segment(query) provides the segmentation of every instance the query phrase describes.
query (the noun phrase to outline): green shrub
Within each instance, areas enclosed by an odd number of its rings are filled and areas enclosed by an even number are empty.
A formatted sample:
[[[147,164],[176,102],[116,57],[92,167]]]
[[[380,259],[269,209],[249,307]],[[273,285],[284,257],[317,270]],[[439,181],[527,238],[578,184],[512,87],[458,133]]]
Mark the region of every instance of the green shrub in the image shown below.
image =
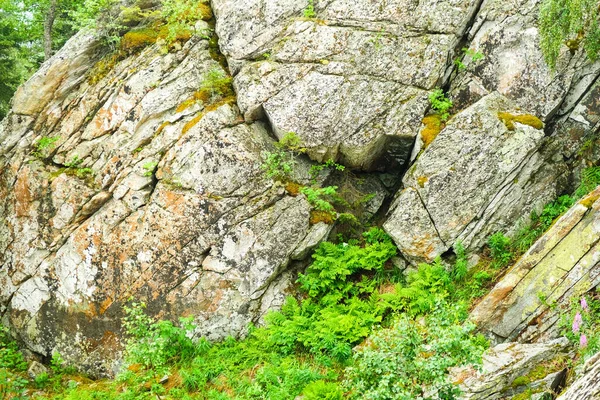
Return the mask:
[[[315,18],[316,16],[316,14],[314,6],[314,0],[308,0],[308,4],[303,13],[305,18]]]
[[[498,268],[502,268],[506,266],[511,262],[513,258],[513,254],[511,250],[511,240],[502,233],[501,232],[497,232],[488,239],[488,245],[492,256],[493,262],[494,267]]]
[[[260,168],[265,171],[266,175],[269,179],[274,179],[284,181],[288,180],[294,171],[295,161],[288,152],[281,150],[273,152],[263,152],[263,162]]]
[[[390,238],[378,229],[374,228],[365,234],[365,245],[361,247],[357,241],[337,244],[325,242],[320,245],[313,256],[313,263],[304,274],[300,274],[298,281],[307,298],[300,303],[292,297],[288,298],[281,311],[268,314],[266,318],[266,328],[257,330],[253,335],[271,347],[277,348],[284,354],[290,354],[303,348],[318,356],[323,355],[329,356],[340,362],[347,360],[351,355],[352,346],[369,335],[374,325],[380,323],[382,319],[373,295],[383,279],[385,263],[396,254],[396,249]]]
[[[263,159],[263,163],[260,167],[265,171],[268,178],[283,181],[289,180],[294,171],[294,168],[296,164],[295,153],[304,153],[306,150],[302,145],[301,139],[293,132],[289,132],[283,136],[279,142],[275,143],[276,150],[273,152],[267,151],[262,153]]]
[[[47,156],[47,152],[51,151],[54,148],[56,143],[60,138],[59,136],[49,137],[43,136],[34,146],[34,150],[32,151],[32,155],[38,158],[43,158]]]
[[[325,169],[330,169],[338,171],[343,171],[345,170],[345,166],[337,163],[332,159],[330,159],[326,162],[321,164],[312,165],[310,171],[309,170],[310,175],[314,182],[321,172]]]
[[[158,164],[157,162],[153,161],[149,162],[148,162],[143,165],[144,172],[143,176],[146,177],[152,177],[156,168]]]
[[[581,174],[581,182],[579,186],[574,193],[573,196],[574,199],[578,199],[586,195],[590,192],[594,190],[600,183],[600,167],[595,166],[584,169]]]
[[[123,321],[123,325],[128,336],[126,343],[126,359],[129,364],[139,364],[149,370],[165,372],[169,363],[186,361],[192,359],[198,349],[187,335],[196,327],[191,322],[191,318],[180,318],[180,327],[176,326],[170,321],[156,321],[144,313],[145,306],[143,302],[138,303],[134,302],[129,306],[124,306],[126,316]]]
[[[27,368],[27,364],[24,359],[22,353],[20,352],[16,343],[11,337],[7,328],[0,326],[0,369],[11,369],[17,371],[25,371]]]
[[[459,390],[446,379],[449,367],[481,364],[481,357],[488,344],[482,336],[474,334],[475,325],[464,321],[467,312],[464,307],[439,301],[433,311],[417,321],[402,313],[390,328],[377,331],[360,347],[354,357],[354,365],[347,369],[346,388],[352,392],[351,398],[372,400],[395,399],[410,400],[423,397],[426,390],[435,392],[434,398],[454,399]]]

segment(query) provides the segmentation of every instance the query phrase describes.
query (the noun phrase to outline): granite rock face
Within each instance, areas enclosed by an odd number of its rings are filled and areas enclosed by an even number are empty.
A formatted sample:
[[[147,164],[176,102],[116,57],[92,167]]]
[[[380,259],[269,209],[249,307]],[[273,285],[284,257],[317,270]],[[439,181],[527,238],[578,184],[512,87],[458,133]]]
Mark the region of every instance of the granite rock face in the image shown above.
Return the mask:
[[[93,38],[78,34],[18,92],[13,102],[17,105],[0,126],[0,313],[28,348],[46,356],[57,350],[67,359],[95,373],[108,373],[121,346],[120,320],[123,306],[130,297],[145,301],[154,316],[175,319],[183,315],[193,315],[198,326],[196,334],[215,339],[242,334],[250,321],[258,322],[265,312],[283,302],[285,288],[293,281],[287,267],[306,258],[312,249],[329,234],[330,225],[309,223],[311,207],[303,196],[291,197],[261,170],[262,152],[273,148],[273,141],[262,123],[246,124],[234,103],[226,98],[189,102],[209,71],[222,68],[209,54],[208,41],[194,36],[179,50],[164,53],[158,43],[123,59],[96,84],[90,82],[101,55]],[[31,96],[41,90],[41,97]]]
[[[533,113],[545,121],[554,116],[570,95],[577,91],[577,86],[589,84],[597,74],[598,67],[592,68],[586,64],[585,56],[580,52],[572,54],[566,46],[562,49],[555,72],[551,70],[545,62],[539,45],[540,35],[537,22],[541,0],[485,0],[482,5],[471,29],[468,34],[469,50],[461,55],[464,68],[452,79],[450,94],[460,108],[470,105],[485,95],[496,91],[513,101],[519,106]],[[478,59],[473,57],[473,53],[480,53],[484,58]]]
[[[456,0],[418,2],[403,0],[376,2],[369,0],[350,1],[344,0],[316,1],[312,13],[307,0],[215,0],[213,4],[217,20],[217,32],[223,44],[222,49],[232,67],[241,110],[247,120],[266,117],[279,137],[290,131],[297,133],[308,148],[308,155],[316,161],[338,160],[352,168],[370,170],[402,166],[408,158],[422,118],[428,106],[427,92],[441,84],[455,48],[474,15],[478,2]]]

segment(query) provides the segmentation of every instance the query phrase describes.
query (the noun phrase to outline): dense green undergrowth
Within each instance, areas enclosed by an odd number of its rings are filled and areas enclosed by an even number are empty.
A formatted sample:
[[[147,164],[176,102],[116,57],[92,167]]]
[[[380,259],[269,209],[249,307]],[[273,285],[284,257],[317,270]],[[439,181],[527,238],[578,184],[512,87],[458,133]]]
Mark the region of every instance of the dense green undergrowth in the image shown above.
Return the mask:
[[[128,335],[126,354],[127,368],[113,381],[94,382],[73,378],[59,371],[52,372],[47,382],[61,380],[66,382],[62,387],[29,380],[23,372],[25,365],[14,344],[4,340],[2,358],[8,360],[2,371],[12,375],[11,394],[27,389],[30,396],[37,390],[40,398],[77,399],[292,399],[301,394],[307,399],[376,399],[453,398],[456,388],[447,381],[447,369],[452,366],[478,363],[488,342],[473,333],[475,326],[465,322],[472,292],[467,284],[466,260],[459,257],[453,268],[448,269],[438,261],[431,265],[424,264],[405,277],[389,260],[397,254],[394,244],[382,230],[374,228],[365,233],[361,239],[322,243],[313,256],[313,264],[298,278],[299,296],[288,298],[282,309],[268,314],[262,327],[250,327],[248,337],[242,340],[230,338],[220,343],[212,344],[203,339],[192,340],[193,324],[185,318],[178,325],[168,321],[156,321],[145,314],[143,303],[131,303],[123,324]],[[457,253],[465,255],[459,244]]]
[[[177,323],[156,320],[146,315],[143,303],[132,301],[125,310],[127,315],[123,322],[127,337],[124,369],[114,380],[94,381],[73,373],[56,354],[49,372],[31,380],[26,373],[26,364],[16,345],[3,330],[0,339],[0,395],[9,399],[36,398],[59,399],[112,399],[127,400],[156,399],[200,399],[213,400],[236,399],[293,399],[302,394],[306,400],[327,399],[455,399],[459,389],[448,380],[448,369],[453,366],[470,365],[478,366],[488,343],[466,319],[474,300],[485,294],[503,270],[551,226],[553,222],[579,198],[600,184],[600,168],[594,167],[583,171],[581,186],[571,196],[563,196],[545,206],[540,214],[532,214],[531,222],[511,238],[498,233],[490,238],[488,253],[475,267],[469,269],[466,252],[459,242],[454,249],[454,260],[451,265],[439,259],[407,272],[399,270],[392,261],[397,251],[391,239],[380,229],[372,228],[357,238],[322,243],[313,254],[313,263],[297,279],[297,295],[288,297],[280,311],[269,312],[261,327],[250,326],[246,339],[229,338],[219,343],[210,343],[202,338],[195,338],[193,320],[184,318]],[[586,344],[580,348],[584,355],[600,346],[596,328],[600,303],[588,296],[585,306],[574,307],[565,313],[564,331],[571,340]],[[572,318],[581,318],[580,327],[569,334],[569,324]]]

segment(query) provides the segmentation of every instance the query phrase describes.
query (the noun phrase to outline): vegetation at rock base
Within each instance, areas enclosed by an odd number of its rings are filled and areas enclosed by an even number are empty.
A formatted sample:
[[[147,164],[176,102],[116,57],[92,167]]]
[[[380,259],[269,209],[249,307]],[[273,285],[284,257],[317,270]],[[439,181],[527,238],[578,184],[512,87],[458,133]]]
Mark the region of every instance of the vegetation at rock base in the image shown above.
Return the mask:
[[[289,297],[281,310],[268,313],[263,327],[250,327],[248,337],[242,340],[230,338],[220,343],[210,343],[203,338],[192,340],[194,327],[191,318],[182,318],[177,325],[170,321],[158,321],[145,314],[144,303],[132,301],[127,308],[123,324],[128,336],[126,347],[126,366],[115,381],[92,381],[62,368],[51,369],[46,378],[31,379],[25,374],[26,364],[16,346],[4,331],[0,348],[0,373],[6,375],[5,393],[32,394],[34,398],[73,399],[291,399],[302,394],[308,399],[413,399],[427,392],[444,399],[453,399],[458,390],[447,380],[448,367],[469,364],[478,365],[487,343],[482,337],[473,334],[474,326],[466,321],[469,299],[467,295],[464,252],[457,250],[458,260],[449,272],[438,261],[432,265],[423,264],[406,278],[389,260],[396,255],[395,245],[382,230],[374,228],[364,233],[361,240],[322,243],[314,253],[312,265],[298,278],[299,292],[297,297]]]
[[[600,31],[599,8],[596,0],[545,0],[541,3],[539,16],[540,46],[547,64],[554,70],[563,45],[567,46],[573,55],[579,48],[583,48],[590,60],[597,60],[600,47]]]

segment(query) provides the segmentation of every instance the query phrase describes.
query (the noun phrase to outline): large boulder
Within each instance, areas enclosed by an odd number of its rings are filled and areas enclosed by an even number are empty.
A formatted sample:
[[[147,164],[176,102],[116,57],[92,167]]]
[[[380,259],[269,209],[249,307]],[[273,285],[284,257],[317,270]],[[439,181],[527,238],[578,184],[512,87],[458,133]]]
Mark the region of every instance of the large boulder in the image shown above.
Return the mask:
[[[292,0],[215,0],[213,3],[222,50],[232,68],[241,110],[248,121],[266,117],[279,137],[290,131],[297,133],[303,140],[310,157],[319,161],[338,160],[352,168],[370,170],[402,166],[408,158],[422,118],[428,106],[427,94],[430,89],[442,84],[454,50],[477,9],[476,2],[462,0],[417,2],[406,0],[396,0],[379,3],[368,0],[351,1],[345,0],[324,1]]]
[[[429,262],[460,241],[469,249],[479,249],[491,233],[511,227],[522,217],[544,202],[555,197],[564,183],[560,178],[566,173],[566,167],[561,157],[555,158],[553,152],[547,150],[551,144],[544,137],[541,121],[534,116],[526,114],[500,93],[492,93],[450,119],[444,128],[428,147],[424,148],[403,179],[404,187],[393,204],[383,228],[392,236],[402,253],[413,262],[425,261]]]
[[[497,341],[528,340],[544,340],[559,336],[558,322],[564,309],[568,308],[571,300],[595,288],[600,282],[600,200],[600,187],[577,203],[550,228],[519,260],[476,307],[472,312],[470,318],[478,324],[479,328]]]
[[[309,223],[311,207],[304,196],[290,197],[281,185],[267,178],[261,169],[262,151],[273,151],[273,141],[262,123],[246,124],[232,98],[199,98],[197,92],[205,83],[208,72],[223,68],[211,57],[208,40],[197,36],[167,52],[158,43],[133,54],[96,61],[97,43],[82,34],[75,37],[16,93],[14,111],[0,124],[0,309],[4,321],[28,348],[47,357],[57,350],[64,358],[94,374],[110,374],[124,342],[121,327],[124,306],[130,298],[147,302],[150,314],[167,320],[192,315],[198,327],[195,335],[216,339],[243,334],[249,322],[258,322],[268,310],[283,303],[286,288],[293,283],[291,268],[302,264],[313,248],[329,234],[330,225]],[[31,93],[43,91],[37,99]]]

